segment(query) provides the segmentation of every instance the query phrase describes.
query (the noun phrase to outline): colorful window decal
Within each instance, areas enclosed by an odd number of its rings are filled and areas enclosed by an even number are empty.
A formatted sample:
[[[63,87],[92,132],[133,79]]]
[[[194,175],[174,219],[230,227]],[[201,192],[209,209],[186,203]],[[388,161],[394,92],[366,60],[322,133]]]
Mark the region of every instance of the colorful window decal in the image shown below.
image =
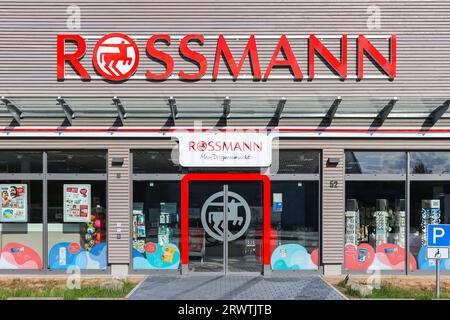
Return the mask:
[[[49,267],[52,269],[66,269],[70,267],[77,267],[80,269],[105,269],[107,265],[107,249],[106,242],[102,242],[94,246],[88,251],[77,243],[61,242],[56,244],[50,249],[49,256]]]
[[[77,241],[69,242],[65,241],[54,244],[49,251],[49,269],[66,269],[70,267],[77,267],[80,269],[105,269],[107,265],[106,224],[106,212],[101,208],[97,208],[90,216],[89,222],[81,224],[80,234],[76,237],[82,241]]]
[[[271,258],[271,264],[272,270],[318,270],[318,249],[313,250],[311,254],[302,246],[298,244],[284,244],[277,247],[273,252]]]
[[[404,270],[406,263],[406,249],[395,244],[385,243],[379,245],[376,250],[370,245],[366,243],[363,243],[357,246],[353,244],[346,244],[345,249],[345,268],[348,270]],[[410,270],[417,270],[417,261],[411,253],[410,255]]]
[[[13,242],[5,245],[3,249],[0,253],[0,269],[43,269],[42,261],[38,253],[33,249],[28,246],[24,245],[20,243]]]
[[[157,243],[140,241],[138,240],[133,242],[133,265],[134,269],[178,269],[180,262],[180,252],[177,246],[173,244],[168,243],[161,245]]]

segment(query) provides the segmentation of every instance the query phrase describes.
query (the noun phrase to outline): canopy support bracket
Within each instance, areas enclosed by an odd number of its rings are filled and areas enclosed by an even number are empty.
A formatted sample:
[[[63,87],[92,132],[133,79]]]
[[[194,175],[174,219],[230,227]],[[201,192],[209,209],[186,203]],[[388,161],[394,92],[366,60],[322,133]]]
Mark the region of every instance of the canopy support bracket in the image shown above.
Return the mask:
[[[176,100],[172,95],[168,100],[169,105],[171,114],[171,117],[173,121],[173,123],[175,123],[175,119],[179,118],[178,117],[178,109],[176,104]]]
[[[230,96],[226,96],[223,102],[223,117],[226,119],[230,118],[231,100],[229,97]]]
[[[287,101],[288,100],[284,97],[283,97],[278,101],[274,116],[277,120],[281,119],[282,113],[284,109],[285,105]]]
[[[393,97],[388,103],[379,113],[376,118],[380,123],[380,125],[384,123],[384,122],[388,117],[398,100],[398,98],[397,97]]]
[[[1,100],[5,105],[8,111],[16,122],[20,125],[21,124],[21,120],[23,117],[23,113],[21,109],[13,102],[9,99],[3,96],[2,95]]]
[[[70,106],[65,100],[65,99],[60,96],[58,96],[56,100],[57,100],[57,102],[61,107],[64,113],[66,118],[70,125],[72,125],[73,118],[74,120],[75,118],[75,114],[73,110]]]
[[[116,96],[114,96],[112,100],[116,107],[118,114],[119,117],[122,123],[123,125],[124,123],[124,122],[127,117],[127,113],[125,108],[123,105],[122,101]]]

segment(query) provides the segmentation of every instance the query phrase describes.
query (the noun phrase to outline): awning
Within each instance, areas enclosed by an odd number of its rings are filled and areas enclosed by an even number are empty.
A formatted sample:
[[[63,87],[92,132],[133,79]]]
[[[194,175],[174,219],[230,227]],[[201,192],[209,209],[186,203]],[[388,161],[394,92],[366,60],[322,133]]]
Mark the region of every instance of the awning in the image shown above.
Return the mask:
[[[330,121],[334,118],[365,118],[377,120],[382,123],[389,118],[412,118],[429,120],[432,125],[441,118],[450,118],[449,106],[450,100],[445,97],[390,97],[320,96],[308,97],[304,96],[274,97],[236,97],[230,96],[213,98],[209,97],[121,97],[117,96],[105,97],[29,97],[1,96],[0,117],[13,119],[19,124],[23,118],[66,118],[70,124],[74,118],[118,118],[123,122],[129,118],[146,118],[175,119],[189,118],[193,119],[216,118],[237,118],[246,119],[263,118],[279,120],[285,118],[319,118]]]

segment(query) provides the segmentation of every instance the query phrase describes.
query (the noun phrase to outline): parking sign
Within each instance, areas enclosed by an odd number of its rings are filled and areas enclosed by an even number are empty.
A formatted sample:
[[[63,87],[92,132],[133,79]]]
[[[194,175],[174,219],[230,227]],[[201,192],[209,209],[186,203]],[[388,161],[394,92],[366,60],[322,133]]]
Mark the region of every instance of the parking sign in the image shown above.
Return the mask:
[[[450,225],[436,224],[429,224],[427,230],[428,228],[428,244],[427,242],[428,247],[446,247],[450,246]]]

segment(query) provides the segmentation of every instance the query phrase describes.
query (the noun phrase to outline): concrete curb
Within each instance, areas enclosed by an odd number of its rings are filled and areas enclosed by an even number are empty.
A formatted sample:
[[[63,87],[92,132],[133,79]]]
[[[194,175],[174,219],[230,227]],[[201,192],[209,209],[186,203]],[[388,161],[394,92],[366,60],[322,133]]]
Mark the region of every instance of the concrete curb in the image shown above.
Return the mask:
[[[331,284],[327,281],[326,280],[323,276],[324,275],[319,275],[322,280],[330,287],[342,297],[345,299],[343,300],[350,300],[350,299],[336,288]]]
[[[129,299],[129,298],[143,283],[148,277],[148,275],[146,275],[132,290],[126,295],[124,299]]]
[[[64,300],[64,298],[62,297],[9,297],[5,300]]]
[[[416,300],[412,298],[353,298],[350,300],[378,300],[382,301],[387,300],[394,300],[398,301],[405,300]]]
[[[125,298],[80,298],[77,300],[128,300]]]

